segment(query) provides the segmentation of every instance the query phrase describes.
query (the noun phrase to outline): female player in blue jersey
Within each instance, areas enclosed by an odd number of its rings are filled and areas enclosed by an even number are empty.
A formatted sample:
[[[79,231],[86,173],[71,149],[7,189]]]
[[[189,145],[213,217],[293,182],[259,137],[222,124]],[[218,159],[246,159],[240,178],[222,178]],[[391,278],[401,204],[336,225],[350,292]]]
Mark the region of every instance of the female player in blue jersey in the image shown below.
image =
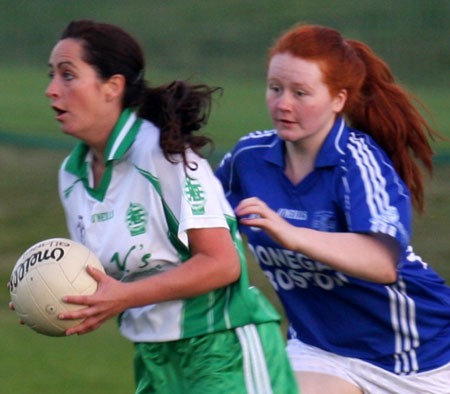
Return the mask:
[[[79,143],[64,162],[59,170],[59,189],[71,237],[89,247],[104,265],[106,274],[92,268],[88,271],[98,282],[98,290],[93,296],[68,296],[64,301],[87,306],[80,311],[61,314],[60,319],[84,319],[81,324],[67,331],[67,335],[88,333],[98,328],[107,320],[118,315],[121,333],[136,345],[135,363],[136,393],[273,393],[288,394],[297,392],[294,376],[285,352],[277,313],[256,289],[249,286],[236,220],[219,184],[207,162],[198,152],[210,141],[196,133],[206,122],[214,89],[204,85],[194,85],[179,81],[160,87],[148,87],[144,79],[144,61],[141,47],[128,33],[113,25],[83,20],[69,23],[52,51],[49,63],[51,80],[46,91],[63,132],[78,139]]]
[[[407,94],[396,84],[388,67],[364,43],[344,39],[334,29],[314,26],[297,26],[283,35],[269,52],[266,101],[275,129],[250,133],[241,139],[231,153],[225,156],[216,173],[223,185],[227,197],[235,209],[251,250],[280,297],[289,321],[287,349],[303,393],[351,394],[358,393],[449,393],[450,387],[450,288],[413,250],[409,243],[412,211],[411,202],[419,212],[423,210],[423,181],[417,158],[431,171],[431,150],[426,134],[436,135],[412,104]]]

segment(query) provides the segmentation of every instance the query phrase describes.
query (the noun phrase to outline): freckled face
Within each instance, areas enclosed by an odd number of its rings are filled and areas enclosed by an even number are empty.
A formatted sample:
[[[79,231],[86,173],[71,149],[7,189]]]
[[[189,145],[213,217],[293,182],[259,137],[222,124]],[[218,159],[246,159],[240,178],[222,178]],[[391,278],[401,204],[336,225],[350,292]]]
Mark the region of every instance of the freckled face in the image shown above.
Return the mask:
[[[82,46],[79,40],[71,39],[65,39],[58,42],[51,53],[49,64],[51,81],[45,93],[51,100],[51,104],[56,113],[56,119],[61,125],[62,131],[88,143],[104,138],[110,131],[104,119],[111,119],[111,115],[106,93],[106,83],[99,78],[95,69],[82,59]]]
[[[340,92],[336,97],[331,97],[329,90],[322,80],[322,72],[317,62],[306,60],[287,53],[281,53],[275,55],[270,61],[268,69],[268,81],[266,95],[266,101],[272,121],[281,139],[297,144],[304,144],[308,141],[317,141],[313,145],[318,146],[323,142],[334,123],[337,113],[341,111],[345,102],[346,92]]]

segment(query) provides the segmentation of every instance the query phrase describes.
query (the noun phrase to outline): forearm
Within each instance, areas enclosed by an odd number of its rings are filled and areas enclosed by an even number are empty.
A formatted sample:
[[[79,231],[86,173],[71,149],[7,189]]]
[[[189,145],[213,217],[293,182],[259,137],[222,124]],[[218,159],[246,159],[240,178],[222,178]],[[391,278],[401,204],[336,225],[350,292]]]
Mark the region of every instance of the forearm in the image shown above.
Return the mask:
[[[230,265],[213,259],[209,256],[201,254],[196,254],[195,256],[174,269],[136,282],[126,283],[124,289],[127,301],[127,309],[129,308],[178,299],[191,298],[228,285],[238,279],[240,274],[240,263],[236,267],[234,262]]]
[[[336,270],[352,276],[374,282],[385,283],[393,283],[396,279],[396,268],[397,254],[395,250],[395,241],[390,245],[385,245],[390,241],[382,241],[372,236],[363,234],[353,233],[337,233],[325,232],[304,228],[300,228],[292,226],[292,237],[295,237],[297,244],[294,250],[323,263]]]
[[[386,283],[391,283],[395,281],[397,276],[396,265],[398,258],[398,246],[396,241],[390,236],[379,234],[368,235],[357,233],[336,233],[320,231],[307,228],[294,226],[285,220],[258,198],[249,198],[242,201],[236,209],[237,214],[241,217],[240,221],[243,225],[259,227],[267,232],[278,244],[287,249],[299,252],[334,269],[343,273],[373,282]]]

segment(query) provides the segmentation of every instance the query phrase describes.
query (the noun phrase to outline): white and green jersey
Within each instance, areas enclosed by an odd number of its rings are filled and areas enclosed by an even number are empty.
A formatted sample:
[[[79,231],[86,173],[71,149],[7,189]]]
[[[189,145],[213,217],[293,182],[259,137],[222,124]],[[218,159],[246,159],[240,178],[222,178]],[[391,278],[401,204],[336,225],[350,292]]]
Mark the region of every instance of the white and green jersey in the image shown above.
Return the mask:
[[[159,129],[149,122],[138,118],[129,110],[124,110],[108,141],[105,153],[106,170],[98,187],[94,189],[91,165],[92,153],[87,145],[80,143],[64,161],[59,172],[59,192],[66,214],[68,227],[72,238],[90,248],[99,258],[108,274],[122,281],[134,281],[175,268],[191,256],[187,239],[187,230],[195,228],[229,228],[241,258],[242,272],[240,279],[231,285],[191,299],[170,301],[126,310],[120,318],[120,329],[124,336],[135,342],[151,342],[175,340],[242,326],[249,323],[260,323],[280,319],[275,310],[257,290],[249,285],[245,260],[234,214],[223,194],[222,188],[207,162],[188,150],[187,159],[198,164],[195,171],[185,167],[182,162],[174,164],[166,160],[159,145]]]

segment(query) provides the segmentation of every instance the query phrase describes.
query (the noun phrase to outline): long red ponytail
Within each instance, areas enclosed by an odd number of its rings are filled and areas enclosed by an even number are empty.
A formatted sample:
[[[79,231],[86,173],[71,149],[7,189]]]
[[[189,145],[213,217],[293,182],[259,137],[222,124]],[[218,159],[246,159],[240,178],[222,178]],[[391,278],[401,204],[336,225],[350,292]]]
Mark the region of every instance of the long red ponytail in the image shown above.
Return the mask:
[[[347,89],[347,100],[342,112],[351,126],[369,134],[385,151],[392,161],[396,170],[411,192],[413,205],[419,212],[423,212],[424,204],[424,182],[420,161],[431,175],[432,171],[432,160],[433,152],[428,139],[441,136],[432,129],[412,102],[416,102],[425,108],[416,98],[409,94],[397,84],[387,64],[373,53],[367,45],[355,40],[344,40],[338,31],[330,28],[314,25],[302,25],[294,28],[283,35],[269,51],[269,61],[276,53],[288,53],[306,59],[318,62],[323,73],[323,79],[333,96],[343,89]]]

